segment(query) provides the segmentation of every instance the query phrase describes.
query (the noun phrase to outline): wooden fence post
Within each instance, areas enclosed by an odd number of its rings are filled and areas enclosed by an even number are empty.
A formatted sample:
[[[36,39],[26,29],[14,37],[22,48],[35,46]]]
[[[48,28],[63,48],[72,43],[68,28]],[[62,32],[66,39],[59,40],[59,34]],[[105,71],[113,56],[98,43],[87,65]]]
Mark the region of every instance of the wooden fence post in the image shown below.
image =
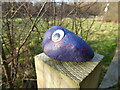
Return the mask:
[[[39,54],[40,55],[35,56],[35,65],[36,69],[37,81],[38,88],[97,88],[98,86],[98,82],[101,69],[101,61],[103,58],[103,56],[95,53],[95,55],[92,61],[86,62],[75,62],[63,61],[53,60],[47,56],[43,53]]]

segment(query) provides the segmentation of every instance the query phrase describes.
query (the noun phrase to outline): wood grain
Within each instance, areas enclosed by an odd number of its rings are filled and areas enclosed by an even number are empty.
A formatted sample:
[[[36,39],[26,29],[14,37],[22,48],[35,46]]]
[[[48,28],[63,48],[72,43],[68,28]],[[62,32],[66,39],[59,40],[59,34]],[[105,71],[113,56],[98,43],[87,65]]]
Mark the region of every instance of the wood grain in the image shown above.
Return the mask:
[[[85,81],[87,77],[91,77],[88,75],[92,75],[95,79],[98,79],[99,78],[98,75],[100,71],[100,67],[97,67],[100,63],[103,58],[103,56],[95,53],[95,55],[92,61],[86,62],[78,62],[62,61],[54,60],[50,58],[43,53],[40,54],[36,56],[35,57],[35,64],[36,68],[37,80],[38,88],[79,88],[83,86],[87,86],[83,84]],[[96,87],[98,85],[92,85],[92,87]],[[95,70],[96,69],[94,68],[98,68],[99,72]],[[90,84],[89,79],[87,79],[87,80]],[[95,75],[97,75],[97,78],[96,77]],[[91,74],[92,72],[93,74],[93,75]],[[94,72],[95,71],[95,74]]]

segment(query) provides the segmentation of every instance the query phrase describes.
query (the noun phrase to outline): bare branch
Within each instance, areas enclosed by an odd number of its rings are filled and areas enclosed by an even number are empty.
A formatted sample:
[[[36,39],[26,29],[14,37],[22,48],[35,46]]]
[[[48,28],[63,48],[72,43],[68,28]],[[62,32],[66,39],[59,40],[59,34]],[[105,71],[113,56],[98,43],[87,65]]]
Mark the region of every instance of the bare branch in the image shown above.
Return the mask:
[[[13,18],[20,8],[24,5],[26,4],[24,3],[22,4],[20,5],[22,6],[20,6],[16,9],[11,17],[12,18]]]
[[[30,37],[31,33],[33,30],[37,21],[39,17],[39,16],[44,8],[47,2],[47,0],[46,0],[41,8],[38,13],[31,27],[31,28],[28,33],[22,44],[19,46],[17,54],[17,58],[16,61],[17,59],[16,69],[18,69],[17,66],[18,68],[18,62],[20,49],[21,49],[28,39]],[[16,71],[17,74],[17,70]]]
[[[20,46],[18,50],[19,53],[19,51],[24,44],[25,44],[29,37],[34,28],[37,21],[39,17],[39,16],[41,13],[47,2],[47,0],[46,1],[46,3],[45,1],[42,7],[38,13],[38,14],[35,19],[32,25],[30,30],[29,30],[28,34],[21,45]]]
[[[90,26],[87,31],[86,37],[86,41],[88,39],[88,35],[95,21],[95,18],[94,18]]]

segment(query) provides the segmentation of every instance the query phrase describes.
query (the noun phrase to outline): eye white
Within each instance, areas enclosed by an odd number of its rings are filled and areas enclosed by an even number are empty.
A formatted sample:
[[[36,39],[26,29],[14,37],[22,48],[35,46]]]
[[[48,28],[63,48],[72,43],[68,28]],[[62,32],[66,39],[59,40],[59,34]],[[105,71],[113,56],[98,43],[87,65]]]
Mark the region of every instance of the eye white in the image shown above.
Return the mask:
[[[62,30],[59,30],[55,31],[52,35],[52,41],[56,42],[61,40],[64,36],[64,31]]]

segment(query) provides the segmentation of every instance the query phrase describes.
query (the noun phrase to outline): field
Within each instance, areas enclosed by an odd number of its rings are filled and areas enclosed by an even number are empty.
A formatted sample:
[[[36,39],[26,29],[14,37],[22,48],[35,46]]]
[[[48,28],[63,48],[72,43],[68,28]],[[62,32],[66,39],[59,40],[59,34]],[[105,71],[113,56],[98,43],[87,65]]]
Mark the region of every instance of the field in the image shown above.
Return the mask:
[[[118,24],[116,23],[110,22],[106,22],[100,21],[97,19],[89,19],[85,20],[85,18],[79,19],[77,17],[76,21],[70,18],[65,18],[61,21],[63,22],[61,26],[62,26],[67,29],[76,33],[76,34],[81,35],[84,40],[93,48],[94,52],[98,53],[102,55],[104,55],[103,64],[103,66],[99,83],[101,82],[105,73],[106,72],[115,53],[115,50],[117,45],[117,41],[118,35],[117,36],[118,30]],[[21,52],[26,49],[30,49],[26,52],[21,53],[19,60],[19,66],[24,67],[24,68],[19,69],[18,73],[18,77],[16,78],[23,78],[22,76],[23,76],[22,73],[26,72],[28,73],[24,78],[32,78],[36,78],[35,74],[35,70],[31,67],[30,66],[26,66],[26,62],[28,64],[31,62],[32,62],[34,67],[34,56],[38,54],[43,52],[41,47],[42,43],[42,38],[44,34],[44,32],[48,29],[53,25],[59,25],[56,23],[59,23],[59,19],[58,21],[57,19],[55,24],[51,24],[54,22],[51,20],[46,23],[43,19],[39,19],[41,20],[36,24],[38,31],[36,31],[36,29],[32,32],[27,42],[28,44],[29,45],[24,45],[21,50]],[[14,34],[15,32],[14,37],[15,41],[17,42],[18,39],[22,40],[14,45],[14,46],[17,50],[17,48],[22,42],[23,39],[24,41],[24,38],[28,33],[32,23],[26,20],[24,20],[25,22],[23,23],[23,19],[19,18],[15,18],[17,19],[14,19],[15,24],[14,30],[15,28]],[[9,54],[4,46],[5,52],[9,57]],[[3,32],[4,36],[7,36],[6,33],[7,32]],[[26,22],[27,24],[27,26],[23,29]],[[20,84],[21,82],[19,81],[15,81]],[[81,21],[84,21],[82,24]],[[4,31],[5,28],[3,28],[3,31]],[[24,30],[24,31],[21,32],[21,30]],[[75,24],[73,27],[73,23]],[[6,41],[9,39],[5,39]],[[8,48],[10,48],[9,45]],[[48,25],[49,23],[49,27]],[[19,36],[20,35],[22,36]],[[29,60],[29,63],[28,62]]]

